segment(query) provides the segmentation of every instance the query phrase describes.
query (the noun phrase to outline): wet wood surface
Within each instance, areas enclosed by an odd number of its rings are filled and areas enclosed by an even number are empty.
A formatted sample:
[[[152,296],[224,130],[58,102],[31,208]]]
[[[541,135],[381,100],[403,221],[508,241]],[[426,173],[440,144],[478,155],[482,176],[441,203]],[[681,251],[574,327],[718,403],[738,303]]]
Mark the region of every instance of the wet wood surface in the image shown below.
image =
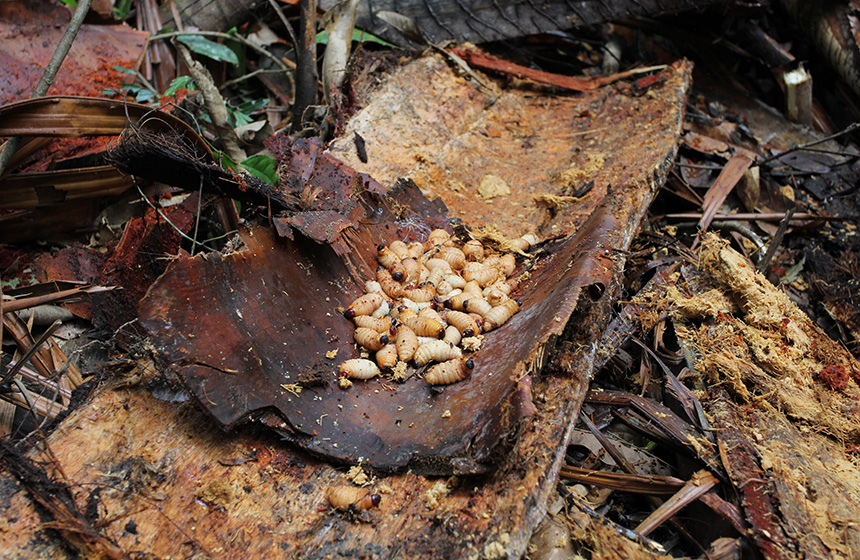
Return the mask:
[[[508,435],[511,448],[486,475],[434,479],[408,472],[374,478],[368,488],[382,496],[379,507],[357,515],[328,509],[324,493],[332,484],[347,484],[345,468],[322,461],[268,434],[247,428],[225,433],[160,372],[137,372],[136,379],[101,391],[64,421],[48,441],[81,507],[97,513],[99,527],[125,551],[181,558],[260,556],[316,558],[359,556],[374,558],[519,558],[545,511],[561,465],[568,435],[593,372],[596,340],[609,318],[627,248],[675,154],[689,80],[689,66],[682,63],[667,69],[666,80],[648,95],[636,97],[617,85],[588,95],[559,97],[529,90],[499,92],[498,105],[434,57],[415,62],[395,74],[383,88],[413,104],[394,113],[383,96],[355,117],[343,141],[336,142],[331,152],[384,183],[407,174],[429,193],[435,189],[453,213],[476,225],[496,225],[504,231],[522,233],[522,224],[534,221],[543,237],[566,237],[591,216],[605,212],[618,227],[603,230],[600,246],[611,263],[612,275],[601,298],[582,298],[564,333],[572,351],[563,368],[543,375],[530,370],[536,413],[519,421]],[[0,475],[0,503],[6,504],[0,542],[8,557],[68,557],[68,551],[43,528],[40,513],[8,474]],[[554,212],[532,205],[535,194],[560,194],[570,180],[550,180],[571,167],[589,169],[573,182],[595,184],[585,198],[557,207]],[[479,178],[494,171],[511,186],[511,194],[478,202],[472,191],[456,192],[454,185],[480,186]],[[351,162],[352,132],[362,127],[374,169]],[[576,163],[583,153],[604,154],[601,165]],[[496,162],[523,160],[497,170],[492,163],[477,163],[494,155]],[[369,132],[376,125],[381,135],[391,132],[387,147]],[[497,134],[488,130],[501,130],[499,149],[490,140]],[[401,156],[402,161],[380,157],[386,153]],[[421,116],[404,123],[398,115]],[[404,160],[414,165],[404,174]],[[568,131],[556,139],[561,125]]]

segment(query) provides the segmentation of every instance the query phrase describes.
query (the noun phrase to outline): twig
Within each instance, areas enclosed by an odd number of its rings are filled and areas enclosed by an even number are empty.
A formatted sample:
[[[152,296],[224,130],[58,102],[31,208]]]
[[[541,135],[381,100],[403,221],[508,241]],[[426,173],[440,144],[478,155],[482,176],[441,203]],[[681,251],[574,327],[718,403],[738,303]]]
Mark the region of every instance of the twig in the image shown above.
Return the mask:
[[[52,84],[60,67],[69,51],[90,7],[92,0],[80,0],[68,26],[65,31],[33,92],[31,98],[44,96]],[[0,176],[2,176],[18,147],[20,143],[20,137],[14,136],[6,142],[0,155]]]
[[[759,166],[784,156],[793,152],[803,150],[809,147],[815,146],[837,138],[850,133],[860,128],[860,122],[855,122],[840,131],[821,139],[803,144],[799,144],[779,153],[759,161],[754,162],[752,166]]]
[[[269,0],[269,4],[276,13],[287,31],[295,48],[299,47],[298,46],[298,41],[295,34],[291,24],[290,24],[283,11],[279,5],[276,0]]]
[[[205,244],[194,239],[186,234],[171,221],[167,216],[162,213],[160,209],[155,206],[143,192],[139,185],[135,181],[135,185],[142,197],[151,208],[157,212],[159,216],[163,219],[182,237],[195,245],[199,245],[210,251],[214,250]]]
[[[0,381],[0,386],[5,385],[18,371],[38,350],[53,333],[62,324],[60,321],[56,321],[30,346],[22,357],[5,373]]]
[[[779,226],[771,241],[765,254],[758,263],[756,268],[758,272],[764,274],[767,269],[789,226],[793,214],[794,214],[795,209],[794,205],[786,211],[784,218],[780,221]]]
[[[746,221],[762,221],[769,222],[780,221],[785,218],[785,213],[739,213],[735,214],[715,214],[712,221],[723,221],[727,220]],[[792,220],[797,221],[810,221],[814,220],[835,221],[848,221],[857,220],[859,216],[823,216],[806,213],[797,213],[793,215]],[[655,217],[655,218],[693,220],[702,218],[703,213],[674,213]]]

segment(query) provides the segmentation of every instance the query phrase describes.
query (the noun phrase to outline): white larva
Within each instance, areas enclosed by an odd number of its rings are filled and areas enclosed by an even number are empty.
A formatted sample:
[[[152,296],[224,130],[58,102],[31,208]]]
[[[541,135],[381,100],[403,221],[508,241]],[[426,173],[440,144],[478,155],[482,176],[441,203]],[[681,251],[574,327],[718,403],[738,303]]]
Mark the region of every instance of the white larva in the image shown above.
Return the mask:
[[[446,296],[452,293],[456,289],[446,280],[444,279],[436,284],[436,291],[437,295],[442,296]]]
[[[431,361],[440,362],[446,361],[462,357],[462,351],[456,346],[442,340],[435,340],[419,346],[413,357],[414,362],[420,366],[430,363]]]
[[[507,277],[511,276],[516,268],[516,259],[514,253],[507,253],[502,255],[499,261],[498,269]]]
[[[442,340],[451,344],[455,346],[459,345],[462,339],[462,336],[459,330],[454,325],[449,325],[445,330],[445,335]]]
[[[356,327],[354,334],[354,338],[357,343],[363,347],[371,351],[377,351],[390,342],[387,334],[383,334],[372,328],[360,327]]]
[[[427,307],[420,310],[417,317],[423,317],[433,319],[439,322],[444,325],[447,323],[443,317],[432,307]]]
[[[406,362],[412,359],[419,345],[418,338],[412,330],[405,325],[401,324],[396,327],[395,343],[399,360]]]
[[[383,334],[389,334],[394,324],[395,320],[393,317],[387,316],[382,317],[362,316],[356,316],[353,320],[357,327],[362,327],[372,329]]]
[[[413,257],[412,256],[406,243],[400,240],[395,240],[388,245],[389,249],[393,251],[401,260]]]
[[[449,324],[455,326],[464,337],[475,336],[480,333],[480,329],[473,317],[467,313],[455,310],[449,310],[446,314],[446,318]]]
[[[395,344],[389,343],[378,351],[377,351],[375,356],[376,362],[380,369],[385,370],[389,370],[395,366],[398,360],[398,352]]]
[[[490,285],[498,279],[500,273],[498,269],[494,267],[487,266],[481,263],[471,262],[463,271],[463,277],[467,282],[474,281],[482,288]]]
[[[373,280],[369,280],[365,282],[365,293],[383,292],[382,287],[379,282]]]
[[[424,378],[427,383],[437,385],[448,385],[462,380],[469,376],[474,367],[474,362],[470,359],[462,358],[454,359],[431,366],[427,371]]]
[[[474,298],[474,297],[463,302],[463,310],[470,312],[473,312],[485,317],[492,309],[492,307],[489,302],[481,297]]]
[[[488,313],[484,314],[484,323],[483,328],[484,332],[488,332],[506,323],[515,313],[519,311],[520,305],[515,299],[509,299],[501,304],[491,309]]]
[[[341,375],[355,379],[365,380],[370,379],[380,374],[380,370],[376,363],[370,360],[361,358],[353,358],[343,362],[338,366],[338,370]]]
[[[510,244],[513,249],[518,250],[524,252],[529,250],[533,245],[537,243],[537,238],[532,234],[526,234],[519,238],[512,241]]]
[[[344,313],[346,317],[351,319],[357,315],[370,315],[386,301],[384,294],[377,292],[372,292],[361,296],[351,303]]]
[[[332,507],[339,510],[346,510],[350,509],[361,510],[367,510],[377,506],[381,503],[381,495],[372,493],[365,489],[357,487],[345,486],[339,486],[332,486],[327,489],[326,496],[327,500]]]
[[[436,290],[433,284],[427,283],[411,289],[407,288],[403,290],[404,296],[418,304],[431,302],[434,298],[436,294]]]
[[[381,243],[377,248],[377,260],[384,268],[390,268],[402,259],[388,247]]]
[[[465,286],[466,282],[460,275],[456,274],[448,274],[443,278],[450,283],[454,288],[461,289]]]
[[[376,318],[385,316],[389,314],[391,309],[389,303],[386,299],[376,310],[374,310],[371,316]]]
[[[482,244],[479,240],[473,239],[464,244],[462,250],[468,261],[481,261],[484,257],[484,248]]]
[[[437,338],[442,338],[444,335],[444,325],[437,321],[436,320],[422,317],[409,317],[400,320],[413,331],[418,336],[425,336]]]

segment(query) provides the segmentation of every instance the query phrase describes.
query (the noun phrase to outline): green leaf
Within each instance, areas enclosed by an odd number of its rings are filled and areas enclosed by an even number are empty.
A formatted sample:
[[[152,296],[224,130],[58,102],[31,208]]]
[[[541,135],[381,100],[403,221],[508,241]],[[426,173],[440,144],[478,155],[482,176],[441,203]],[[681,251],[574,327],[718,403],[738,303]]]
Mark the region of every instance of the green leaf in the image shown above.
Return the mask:
[[[129,13],[131,9],[132,0],[120,0],[116,2],[113,8],[113,14],[114,18],[123,21],[128,18]]]
[[[251,175],[266,182],[271,185],[276,185],[278,180],[277,163],[273,158],[262,154],[258,154],[248,158],[240,163]]]
[[[384,46],[391,47],[395,47],[395,45],[371,33],[362,30],[354,29],[353,34],[352,40],[359,42],[370,42],[379,44]]]
[[[185,45],[194,52],[208,57],[218,61],[227,62],[234,65],[238,65],[239,61],[235,53],[228,47],[210,40],[204,37],[196,35],[178,35],[177,40]]]
[[[371,42],[390,47],[394,47],[396,46],[377,36],[365,31],[354,29],[352,35],[352,41],[357,42]],[[316,40],[317,44],[326,45],[328,41],[328,37],[327,32],[321,31],[316,36]]]
[[[135,98],[137,102],[143,104],[150,100],[158,97],[158,93],[146,88],[142,87],[137,89],[135,93]]]
[[[123,67],[118,65],[114,65],[112,68],[115,70],[125,74],[133,76],[137,76],[137,72],[135,70]]]
[[[244,101],[236,107],[227,107],[229,122],[233,128],[248,124],[253,121],[252,114],[259,110],[267,104],[269,100],[266,98],[259,98]]]
[[[236,128],[247,124],[253,121],[252,120],[251,117],[236,109],[230,107],[226,107],[228,114],[228,122],[232,128]]]
[[[190,89],[196,87],[193,80],[190,76],[181,76],[174,79],[170,84],[168,88],[163,95],[164,97],[173,96],[178,90],[183,88]]]

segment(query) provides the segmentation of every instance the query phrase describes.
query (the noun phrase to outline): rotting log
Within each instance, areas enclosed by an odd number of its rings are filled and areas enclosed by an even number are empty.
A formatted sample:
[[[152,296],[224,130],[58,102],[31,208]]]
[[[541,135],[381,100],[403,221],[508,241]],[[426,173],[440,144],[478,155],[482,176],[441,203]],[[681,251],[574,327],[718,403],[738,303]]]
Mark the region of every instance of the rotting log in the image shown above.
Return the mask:
[[[564,239],[592,216],[605,215],[600,242],[612,273],[595,302],[586,296],[563,331],[572,348],[566,369],[532,376],[535,414],[520,420],[509,435],[510,449],[486,475],[444,480],[403,473],[380,477],[369,487],[383,495],[381,505],[357,517],[325,508],[326,487],[344,483],[343,470],[254,429],[223,432],[196,406],[182,401],[186,394],[169,385],[165,376],[145,377],[143,383],[107,388],[64,421],[48,441],[83,507],[96,493],[101,530],[126,552],[143,551],[160,556],[272,556],[314,558],[357,555],[380,558],[521,557],[553,491],[569,434],[593,371],[596,341],[608,320],[628,247],[674,156],[689,79],[689,64],[681,63],[666,70],[666,79],[649,96],[635,97],[616,87],[581,96],[560,98],[532,91],[506,92],[498,107],[434,56],[411,64],[393,75],[387,91],[408,90],[415,104],[405,114],[422,116],[394,133],[388,117],[377,121],[381,133],[391,132],[389,148],[368,132],[370,163],[393,171],[379,180],[385,185],[401,175],[402,161],[384,161],[380,154],[408,155],[402,145],[421,146],[429,138],[438,151],[421,150],[412,162],[447,161],[448,182],[439,181],[440,196],[454,213],[473,225],[498,225],[500,230],[521,233],[523,223],[536,217],[547,235]],[[0,479],[5,523],[0,529],[0,545],[10,557],[69,556],[62,544],[40,532],[41,521],[31,501],[5,472]],[[601,165],[593,165],[575,181],[595,180],[595,187],[577,205],[569,204],[552,215],[541,209],[532,214],[531,198],[534,193],[564,194],[577,147],[591,152],[606,154]],[[475,181],[465,168],[452,165],[458,157],[475,163],[479,151],[502,168],[498,175],[511,185],[511,194],[482,202],[471,192],[458,195],[449,186]],[[355,118],[363,126],[390,101],[381,95]],[[435,185],[412,173],[428,193]],[[344,140],[331,150],[336,156],[345,154]],[[518,170],[518,179],[505,178],[509,170]],[[491,126],[492,136],[474,130]],[[451,95],[427,95],[432,88]],[[509,216],[516,205],[524,215]],[[497,149],[489,139],[502,138]],[[507,161],[524,158],[518,167]]]
[[[669,289],[674,308],[673,317],[678,338],[695,357],[695,372],[709,379],[712,386],[702,400],[717,435],[721,459],[739,497],[751,529],[751,538],[767,558],[850,558],[860,547],[857,505],[860,501],[860,474],[854,457],[860,438],[860,387],[860,362],[830,338],[781,291],[756,272],[751,263],[714,235],[704,239],[698,272],[685,271],[686,280]]]

